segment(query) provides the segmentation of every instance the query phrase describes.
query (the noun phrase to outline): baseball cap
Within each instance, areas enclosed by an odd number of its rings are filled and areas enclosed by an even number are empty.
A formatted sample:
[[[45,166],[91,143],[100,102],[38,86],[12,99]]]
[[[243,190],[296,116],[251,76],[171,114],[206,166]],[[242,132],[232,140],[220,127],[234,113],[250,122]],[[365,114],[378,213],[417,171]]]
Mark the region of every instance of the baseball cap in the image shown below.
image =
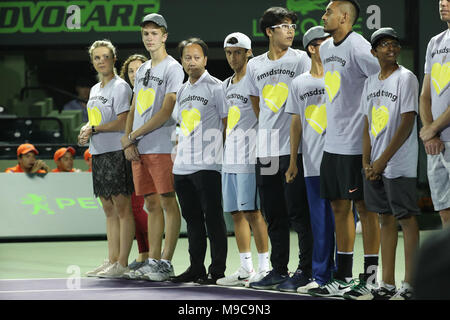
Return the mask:
[[[56,162],[58,160],[68,151],[74,156],[76,152],[74,148],[71,147],[65,148],[64,147],[57,150],[54,155],[54,161]]]
[[[163,27],[167,30],[168,29],[166,21],[162,15],[155,13],[150,13],[152,14],[147,14],[143,19],[140,25],[142,26],[149,22],[152,22],[161,27]]]
[[[39,153],[35,147],[34,146],[34,145],[27,143],[23,144],[21,144],[17,149],[17,156],[28,153],[28,152],[32,151],[37,155]]]
[[[87,161],[88,161],[88,159],[92,157],[91,153],[90,153],[89,149],[86,149],[84,153],[84,160]]]
[[[383,28],[381,28],[374,32],[371,37],[371,43],[372,47],[376,47],[375,46],[379,40],[385,37],[389,37],[399,41],[399,38],[396,32],[393,28],[387,27]]]
[[[238,32],[235,32],[230,34],[225,38],[224,43],[224,48],[229,47],[236,47],[243,48],[249,50],[251,49],[251,41],[249,37],[242,33]],[[231,38],[234,38],[238,41],[235,43],[228,43],[228,42]]]
[[[313,40],[326,38],[326,37],[330,36],[330,34],[325,32],[323,27],[321,26],[316,26],[311,28],[304,34],[303,39],[303,45],[306,50],[307,47]]]

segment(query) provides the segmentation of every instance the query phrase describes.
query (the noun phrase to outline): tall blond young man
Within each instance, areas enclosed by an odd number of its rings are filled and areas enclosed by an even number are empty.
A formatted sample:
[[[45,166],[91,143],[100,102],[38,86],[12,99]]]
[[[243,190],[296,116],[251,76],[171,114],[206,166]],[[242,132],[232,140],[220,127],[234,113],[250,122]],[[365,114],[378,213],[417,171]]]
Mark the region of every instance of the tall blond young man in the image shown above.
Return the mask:
[[[136,277],[156,281],[165,281],[175,274],[171,262],[179,235],[181,220],[178,204],[175,196],[172,169],[173,165],[171,154],[173,147],[171,139],[172,134],[175,129],[175,124],[171,118],[176,98],[176,93],[183,83],[184,75],[182,67],[174,58],[167,54],[165,43],[168,37],[167,24],[163,16],[156,14],[149,14],[144,17],[141,26],[141,32],[143,44],[151,56],[150,60],[141,65],[136,74],[134,86],[134,96],[124,135],[121,140],[127,159],[132,161],[133,178],[137,195],[144,195],[146,208],[149,214],[148,223],[149,257],[146,264],[134,272]],[[164,249],[161,253],[163,234],[165,233]]]

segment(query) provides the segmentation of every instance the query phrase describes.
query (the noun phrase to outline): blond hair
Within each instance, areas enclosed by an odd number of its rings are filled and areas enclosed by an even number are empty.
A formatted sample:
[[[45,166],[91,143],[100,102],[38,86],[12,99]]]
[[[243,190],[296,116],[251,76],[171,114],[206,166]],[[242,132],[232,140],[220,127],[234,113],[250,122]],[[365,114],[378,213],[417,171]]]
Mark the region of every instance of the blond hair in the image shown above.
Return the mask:
[[[97,48],[101,47],[105,47],[109,49],[112,54],[114,59],[118,58],[117,57],[117,51],[115,47],[110,40],[106,39],[102,39],[104,40],[98,40],[96,41],[89,47],[88,52],[92,62],[93,58],[92,60],[93,51]],[[99,72],[97,75],[98,80],[102,82],[102,76]],[[113,67],[113,71],[114,75],[117,75],[117,71],[115,67]]]

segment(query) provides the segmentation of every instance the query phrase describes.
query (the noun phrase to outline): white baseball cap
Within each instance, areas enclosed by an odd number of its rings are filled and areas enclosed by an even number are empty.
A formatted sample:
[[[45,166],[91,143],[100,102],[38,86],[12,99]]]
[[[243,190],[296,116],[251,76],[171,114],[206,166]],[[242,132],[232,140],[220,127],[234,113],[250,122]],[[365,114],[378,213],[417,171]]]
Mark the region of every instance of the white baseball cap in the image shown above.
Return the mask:
[[[224,43],[224,48],[229,47],[236,47],[243,48],[249,50],[251,49],[251,41],[249,37],[242,33],[239,32],[235,32],[230,34],[225,38]],[[230,38],[234,38],[238,41],[237,42],[231,41],[233,42],[229,42]]]

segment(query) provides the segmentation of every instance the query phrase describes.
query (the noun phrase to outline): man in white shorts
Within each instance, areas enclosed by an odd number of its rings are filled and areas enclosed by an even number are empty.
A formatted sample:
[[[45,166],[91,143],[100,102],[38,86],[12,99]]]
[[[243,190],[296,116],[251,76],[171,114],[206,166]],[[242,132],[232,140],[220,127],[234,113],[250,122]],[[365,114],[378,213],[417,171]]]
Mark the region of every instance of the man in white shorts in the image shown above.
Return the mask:
[[[425,74],[422,91],[420,99],[420,114],[423,126],[420,132],[420,136],[423,141],[427,155],[428,161],[428,177],[432,199],[435,210],[439,211],[443,225],[448,225],[450,221],[450,103],[450,56],[449,52],[450,42],[450,0],[439,0],[439,7],[441,20],[447,23],[447,29],[431,39],[428,45],[426,56],[425,69]]]

